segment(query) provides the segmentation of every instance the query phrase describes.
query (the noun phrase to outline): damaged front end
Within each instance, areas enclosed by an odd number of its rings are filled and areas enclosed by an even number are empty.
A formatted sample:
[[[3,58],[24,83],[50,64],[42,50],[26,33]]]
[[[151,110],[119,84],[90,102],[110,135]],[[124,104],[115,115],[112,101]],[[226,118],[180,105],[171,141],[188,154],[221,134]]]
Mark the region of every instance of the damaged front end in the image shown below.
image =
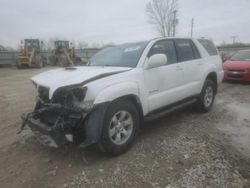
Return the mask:
[[[89,114],[93,108],[93,102],[84,102],[85,97],[87,89],[86,87],[82,87],[74,86],[59,88],[53,95],[52,99],[49,99],[49,89],[38,85],[38,95],[36,105],[34,111],[30,113],[22,115],[23,123],[21,130],[27,125],[29,126],[31,130],[41,136],[39,136],[45,144],[53,147],[57,147],[68,142],[79,144],[84,143],[86,139],[86,130],[85,121]]]

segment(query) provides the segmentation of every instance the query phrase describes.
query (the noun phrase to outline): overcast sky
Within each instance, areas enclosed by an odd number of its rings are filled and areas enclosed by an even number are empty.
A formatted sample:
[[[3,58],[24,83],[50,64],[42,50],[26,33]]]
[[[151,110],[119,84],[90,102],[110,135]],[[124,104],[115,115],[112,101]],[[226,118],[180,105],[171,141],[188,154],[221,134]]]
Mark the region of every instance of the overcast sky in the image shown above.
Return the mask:
[[[24,38],[39,38],[43,40],[56,37],[62,39],[67,39],[73,41],[85,41],[89,43],[99,42],[100,43],[106,43],[111,42],[118,43],[145,40],[157,37],[157,34],[151,25],[147,24],[147,17],[145,13],[145,6],[149,0],[0,0],[0,44],[14,47]],[[217,44],[223,41],[232,42],[231,36],[237,35],[237,41],[250,42],[250,0],[179,0],[179,23],[177,31],[177,36],[190,36],[190,31],[191,19],[195,18],[194,37],[207,37],[212,38]]]

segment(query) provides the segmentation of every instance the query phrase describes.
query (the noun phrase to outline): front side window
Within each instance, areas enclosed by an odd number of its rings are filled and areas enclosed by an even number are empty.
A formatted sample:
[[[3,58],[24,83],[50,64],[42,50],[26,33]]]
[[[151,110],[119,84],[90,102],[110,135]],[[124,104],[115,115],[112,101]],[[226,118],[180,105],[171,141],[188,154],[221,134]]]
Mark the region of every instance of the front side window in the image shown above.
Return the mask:
[[[163,41],[159,41],[154,44],[150,51],[148,55],[148,57],[151,57],[152,55],[159,54],[165,54],[167,56],[168,62],[167,64],[172,64],[177,63],[177,58],[174,44],[173,40],[161,40]]]
[[[129,44],[119,45],[121,46],[110,47],[100,51],[91,58],[89,66],[109,66],[128,67],[136,67],[143,52],[148,42],[141,42],[139,43]]]
[[[181,62],[188,61],[201,58],[200,57],[200,55],[196,47],[191,40],[187,39],[176,39],[175,42],[177,51],[178,61]]]

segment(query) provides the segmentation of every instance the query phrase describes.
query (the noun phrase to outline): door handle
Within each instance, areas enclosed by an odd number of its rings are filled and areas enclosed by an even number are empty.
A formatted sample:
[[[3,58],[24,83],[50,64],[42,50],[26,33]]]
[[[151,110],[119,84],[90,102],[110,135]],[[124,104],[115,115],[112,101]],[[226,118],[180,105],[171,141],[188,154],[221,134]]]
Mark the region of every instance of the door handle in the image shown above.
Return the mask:
[[[198,64],[199,66],[203,64],[202,62],[198,62]]]
[[[183,70],[181,66],[176,66],[175,70],[178,71],[179,71]]]

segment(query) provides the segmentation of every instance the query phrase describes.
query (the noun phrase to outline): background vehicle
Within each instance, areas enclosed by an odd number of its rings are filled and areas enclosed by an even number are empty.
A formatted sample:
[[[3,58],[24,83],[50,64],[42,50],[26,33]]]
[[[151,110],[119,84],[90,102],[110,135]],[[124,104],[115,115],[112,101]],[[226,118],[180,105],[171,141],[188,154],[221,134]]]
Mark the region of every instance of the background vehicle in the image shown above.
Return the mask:
[[[224,80],[235,80],[250,81],[250,50],[243,50],[236,53],[228,60],[223,64],[223,68],[225,73],[224,78]]]
[[[50,58],[50,64],[54,66],[58,66],[57,65],[61,66],[78,65],[85,63],[87,62],[82,62],[81,58],[76,55],[74,47],[71,47],[70,49],[70,43],[69,41],[57,40],[59,41],[55,41],[55,48],[52,53],[52,55]]]
[[[37,39],[25,39],[24,42],[24,46],[19,54],[17,58],[17,66],[18,68],[29,67],[42,68],[45,64],[44,59],[41,54],[41,50],[40,41]]]
[[[208,112],[212,107],[217,90],[218,85],[222,80],[224,74],[222,68],[222,62],[217,50],[214,45],[210,40],[204,39],[194,40],[196,39],[166,38],[132,44],[128,44],[104,49],[95,55],[91,60],[89,66],[83,67],[73,67],[49,71],[33,77],[32,80],[38,91],[38,100],[34,111],[23,117],[24,121],[23,125],[28,124],[32,130],[40,130],[43,134],[47,135],[52,145],[56,146],[63,141],[78,143],[82,148],[96,143],[102,151],[111,155],[117,155],[123,153],[131,146],[137,135],[141,121],[158,117],[177,109],[191,104],[195,105],[196,109],[202,112]]]

